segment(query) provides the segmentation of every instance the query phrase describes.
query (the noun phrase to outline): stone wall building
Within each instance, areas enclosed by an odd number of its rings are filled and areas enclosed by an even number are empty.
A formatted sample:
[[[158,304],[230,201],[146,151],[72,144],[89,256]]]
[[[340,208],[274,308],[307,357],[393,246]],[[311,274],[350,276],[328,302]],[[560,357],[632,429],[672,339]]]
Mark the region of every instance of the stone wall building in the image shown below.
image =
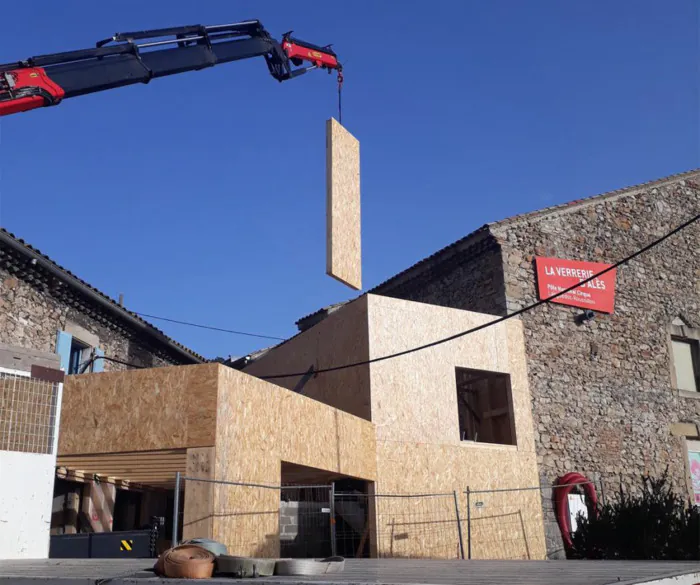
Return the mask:
[[[0,367],[24,370],[29,368],[21,362],[28,360],[36,361],[38,354],[59,354],[62,367],[70,374],[89,362],[91,357],[102,355],[132,364],[148,367],[201,363],[203,358],[170,338],[150,324],[60,266],[46,256],[5,230],[0,230]],[[97,358],[87,371],[115,370],[124,369],[125,365]]]
[[[659,476],[667,467],[675,486],[693,496],[689,460],[696,459],[700,475],[700,446],[697,442],[700,413],[700,221],[618,269],[614,312],[579,324],[576,319],[584,309],[549,303],[522,314],[538,461],[542,484],[549,485],[564,473],[576,471],[602,480],[610,492],[622,484],[638,486],[643,472]],[[369,291],[376,294],[502,316],[538,301],[535,256],[614,264],[700,212],[700,171],[694,171],[488,224]],[[550,523],[548,550],[553,557],[562,554],[557,526]],[[318,320],[320,312],[298,322],[301,330]],[[694,489],[700,503],[700,476]]]

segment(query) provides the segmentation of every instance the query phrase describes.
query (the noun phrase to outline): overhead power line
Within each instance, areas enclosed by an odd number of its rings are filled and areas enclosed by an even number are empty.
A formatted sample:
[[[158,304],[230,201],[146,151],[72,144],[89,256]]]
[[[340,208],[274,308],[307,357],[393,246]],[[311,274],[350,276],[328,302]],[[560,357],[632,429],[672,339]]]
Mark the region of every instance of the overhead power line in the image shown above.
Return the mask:
[[[669,232],[628,256],[605,269],[557,293],[509,314],[453,335],[422,345],[398,352],[379,357],[346,364],[313,370],[314,375],[342,370],[376,363],[403,356],[446,343],[498,324],[528,312],[565,294],[627,263],[655,247],[670,237],[678,233],[700,219],[700,213]],[[262,379],[270,380],[306,376],[308,371],[286,373],[258,376]]]
[[[95,362],[100,359],[106,361],[115,363],[123,365],[137,369],[146,369],[146,366],[136,364],[128,362],[115,358],[107,356],[102,356],[94,355],[81,365],[78,373],[82,374],[86,372],[90,367]]]
[[[142,317],[164,321],[172,323],[194,327],[204,329],[228,333],[238,335],[267,339],[283,341],[286,339],[285,338],[260,334],[253,333],[234,330],[199,324],[163,317],[148,314],[132,311],[133,313]]]

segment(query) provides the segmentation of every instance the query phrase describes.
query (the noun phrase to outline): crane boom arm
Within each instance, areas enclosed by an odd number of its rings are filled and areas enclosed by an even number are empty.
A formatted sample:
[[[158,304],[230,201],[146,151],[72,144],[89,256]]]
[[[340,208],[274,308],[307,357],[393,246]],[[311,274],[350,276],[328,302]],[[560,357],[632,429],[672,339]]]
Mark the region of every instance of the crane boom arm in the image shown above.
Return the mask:
[[[228,62],[255,57],[264,57],[271,75],[280,82],[298,76],[314,68],[342,71],[336,55],[329,47],[322,47],[294,39],[289,33],[284,36],[281,44],[272,38],[258,20],[211,26],[196,25],[116,34],[111,38],[98,42],[94,48],[33,57],[24,61],[0,65],[0,116],[58,104],[64,99],[138,83],[147,83],[156,78],[201,69]]]

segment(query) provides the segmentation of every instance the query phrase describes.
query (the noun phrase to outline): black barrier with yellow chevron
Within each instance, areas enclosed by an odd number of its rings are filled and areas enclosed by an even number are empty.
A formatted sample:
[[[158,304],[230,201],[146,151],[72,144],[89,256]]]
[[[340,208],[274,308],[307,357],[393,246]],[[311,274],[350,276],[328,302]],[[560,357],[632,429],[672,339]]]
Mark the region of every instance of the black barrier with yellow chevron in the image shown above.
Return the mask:
[[[155,558],[157,546],[161,533],[162,520],[158,518],[149,529],[110,532],[51,535],[49,554],[50,558],[129,558],[136,559]]]

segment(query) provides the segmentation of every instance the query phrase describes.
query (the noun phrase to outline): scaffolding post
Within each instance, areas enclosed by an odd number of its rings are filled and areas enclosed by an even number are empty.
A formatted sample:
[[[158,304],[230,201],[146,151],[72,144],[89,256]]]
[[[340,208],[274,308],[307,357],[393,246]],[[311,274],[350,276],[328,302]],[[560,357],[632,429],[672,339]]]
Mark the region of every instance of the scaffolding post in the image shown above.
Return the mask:
[[[467,558],[470,559],[472,558],[471,535],[471,491],[468,485],[466,490],[467,502],[467,545],[468,553]]]
[[[458,497],[456,489],[453,493],[454,497],[455,509],[457,523],[459,542],[459,547],[460,551],[461,559],[465,559],[464,545],[459,511],[459,504]]]
[[[335,507],[335,482],[331,482],[329,490],[329,496],[330,522],[331,544],[331,556],[336,556],[337,552],[336,537],[336,530]]]
[[[180,471],[176,472],[175,484],[175,488],[173,502],[173,510],[172,533],[172,540],[171,547],[177,546],[178,542],[178,530],[179,508],[179,501],[181,480],[181,476]]]

